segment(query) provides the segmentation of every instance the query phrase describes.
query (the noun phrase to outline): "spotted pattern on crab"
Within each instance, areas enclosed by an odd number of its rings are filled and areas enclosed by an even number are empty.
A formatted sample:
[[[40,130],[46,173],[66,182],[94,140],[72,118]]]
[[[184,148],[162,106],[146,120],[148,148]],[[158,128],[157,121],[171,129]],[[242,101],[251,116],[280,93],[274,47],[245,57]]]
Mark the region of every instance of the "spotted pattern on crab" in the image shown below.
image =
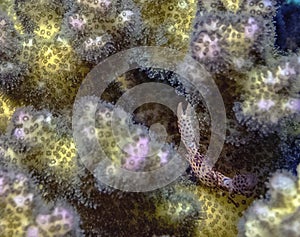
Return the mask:
[[[190,103],[187,107],[186,111],[183,111],[181,102],[177,110],[178,124],[179,128],[182,138],[182,140],[187,150],[187,154],[186,157],[189,162],[192,169],[195,174],[200,181],[200,182],[209,187],[218,188],[228,191],[231,193],[236,193],[241,194],[246,196],[250,196],[254,191],[256,186],[257,180],[255,176],[251,174],[237,174],[232,178],[226,176],[209,165],[209,157],[208,157],[199,153],[199,145],[195,142],[198,135],[197,133],[198,131],[193,127],[191,125],[196,123],[193,121],[195,117],[191,115],[191,108]]]

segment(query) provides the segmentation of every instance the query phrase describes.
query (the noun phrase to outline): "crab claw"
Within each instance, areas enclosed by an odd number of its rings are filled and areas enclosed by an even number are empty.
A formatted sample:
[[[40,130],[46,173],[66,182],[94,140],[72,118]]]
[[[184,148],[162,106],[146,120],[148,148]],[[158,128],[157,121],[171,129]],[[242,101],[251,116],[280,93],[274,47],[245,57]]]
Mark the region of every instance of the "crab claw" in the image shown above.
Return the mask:
[[[178,105],[177,110],[177,116],[180,120],[180,118],[185,118],[189,116],[192,116],[192,111],[191,107],[192,108],[190,104],[188,102],[187,109],[184,111],[183,112],[182,103],[181,101]]]
[[[237,193],[239,193],[246,196],[251,196],[253,193],[257,184],[257,177],[253,174],[238,174],[234,176],[232,180],[233,190],[234,191]]]
[[[187,109],[184,111],[182,107],[182,103],[179,103],[177,108],[178,124],[182,140],[190,155],[194,155],[198,151],[198,147],[200,138],[199,129],[199,124],[197,118],[193,114],[194,112],[190,104],[188,104]]]
[[[177,117],[180,119],[184,114],[182,106],[182,102],[180,102],[177,107]]]

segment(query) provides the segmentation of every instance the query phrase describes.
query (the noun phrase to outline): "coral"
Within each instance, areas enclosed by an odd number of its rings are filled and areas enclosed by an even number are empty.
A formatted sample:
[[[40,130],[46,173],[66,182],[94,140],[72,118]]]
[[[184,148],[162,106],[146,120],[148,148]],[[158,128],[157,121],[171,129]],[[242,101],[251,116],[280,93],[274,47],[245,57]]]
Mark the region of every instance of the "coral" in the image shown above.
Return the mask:
[[[73,46],[76,52],[85,60],[95,64],[99,62],[104,58],[112,54],[129,46],[129,45],[133,46],[140,34],[141,26],[141,21],[138,8],[131,1],[122,1],[118,4],[117,1],[99,1],[92,3],[89,1],[77,1],[72,4],[70,12],[65,17],[63,31],[64,33],[74,39]]]
[[[240,6],[240,5],[242,1],[236,0],[238,1],[226,0],[222,0],[222,2],[224,6],[227,10],[235,13],[239,10]]]
[[[83,76],[87,73],[88,68],[75,53],[71,46],[69,41],[65,38],[59,37],[54,40],[43,40],[41,41],[34,37],[26,37],[23,46],[22,51],[19,57],[21,61],[28,61],[29,73],[25,74],[25,81],[20,88],[22,93],[22,99],[31,104],[36,106],[41,107],[41,102],[49,108],[56,108],[63,104],[64,105],[71,104],[75,97],[79,82],[81,81]],[[36,100],[39,96],[43,96],[44,100]],[[32,93],[36,95],[32,97]]]
[[[206,65],[209,70],[214,73],[220,73],[227,69],[243,70],[250,67],[253,61],[260,55],[264,55],[267,48],[265,45],[268,45],[274,34],[273,26],[268,24],[267,19],[260,16],[266,11],[262,10],[260,15],[253,9],[262,4],[261,9],[268,9],[266,13],[270,11],[274,13],[275,6],[273,2],[269,1],[253,3],[256,1],[245,1],[240,7],[239,14],[227,12],[226,14],[216,9],[216,13],[211,14],[211,8],[204,4],[207,11],[199,11],[194,22],[194,30],[191,38],[190,49],[191,54],[200,62]],[[240,1],[223,1],[226,8],[231,8],[231,12],[236,12]],[[216,7],[219,4],[215,3]]]
[[[239,236],[267,236],[298,236],[300,228],[299,223],[299,219],[300,215],[299,211],[300,199],[299,197],[300,193],[299,185],[300,185],[299,179],[287,172],[281,171],[277,171],[270,179],[268,184],[269,190],[265,199],[256,200],[245,213],[239,224]],[[298,176],[300,172],[300,166],[298,166]]]
[[[103,154],[93,157],[94,161],[88,160],[89,166],[94,167],[104,156],[109,157],[112,163],[112,166],[122,167],[128,170],[135,171],[147,171],[156,169],[162,166],[171,158],[169,150],[171,148],[168,144],[163,144],[164,141],[159,139],[155,133],[151,133],[145,126],[133,123],[132,116],[120,108],[99,100],[97,97],[81,97],[76,106],[80,107],[79,111],[85,111],[85,116],[80,118],[81,122],[77,125],[77,129],[81,131],[77,136],[85,137],[84,142],[87,151],[94,146],[93,142],[96,138],[103,150]]]
[[[141,15],[145,25],[145,27],[143,39],[146,43],[146,45],[155,45],[173,47],[179,50],[186,51],[188,48],[189,37],[191,30],[192,23],[194,19],[196,11],[197,1],[193,0],[176,0],[166,1],[153,0],[149,1],[143,1],[138,4],[141,8]]]
[[[244,4],[244,8],[246,12],[250,13],[251,15],[258,16],[270,17],[274,16],[274,15],[276,11],[276,1],[272,0],[246,0]]]
[[[56,189],[53,190],[57,197],[59,194],[70,195],[74,189],[79,187],[81,183],[80,176],[84,174],[83,167],[79,160],[72,137],[68,133],[63,131],[59,124],[59,118],[55,117],[48,111],[37,111],[30,107],[24,107],[16,110],[13,115],[5,137],[1,146],[2,150],[1,159],[6,165],[16,167],[19,169],[24,169],[28,172],[33,172],[42,176],[41,182],[46,186],[51,186],[56,185]]]
[[[0,206],[1,210],[0,217],[0,236],[28,236],[32,237],[43,236],[81,236],[81,231],[79,228],[79,220],[76,213],[69,205],[61,203],[51,204],[47,204],[43,202],[38,193],[34,188],[34,183],[24,174],[12,171],[1,169],[0,172]]]
[[[80,128],[80,136],[84,138],[85,149],[91,149],[92,142],[95,137],[102,147],[104,152],[102,155],[98,154],[85,163],[84,158],[79,159],[73,138],[71,136],[71,131],[66,121],[59,116],[55,116],[46,110],[36,110],[31,107],[25,107],[17,109],[12,116],[11,121],[5,135],[1,139],[1,162],[8,166],[16,167],[33,173],[34,176],[42,176],[39,180],[45,188],[44,194],[50,193],[52,198],[67,197],[78,200],[81,202],[86,202],[86,195],[79,191],[84,185],[83,181],[88,175],[83,164],[90,168],[94,169],[99,161],[106,156],[110,158],[112,162],[112,167],[121,167],[130,171],[149,171],[157,169],[167,163],[172,158],[172,147],[168,144],[162,144],[162,139],[152,131],[141,125],[135,124],[131,121],[131,116],[120,108],[114,109],[112,105],[107,103],[102,102],[97,105],[97,110],[95,116],[95,127],[93,128],[89,122],[94,117],[85,110],[87,117],[83,117],[84,121]],[[83,98],[79,105],[85,108],[93,101],[97,100],[96,97]],[[109,190],[108,186],[101,187],[101,183],[100,186],[95,186],[91,189],[99,188],[99,190]],[[117,116],[115,121],[112,119],[115,112]],[[73,190],[76,190],[76,195],[72,197]]]
[[[20,36],[14,27],[13,23],[7,15],[1,11],[0,14],[0,40],[1,44],[0,51],[1,55],[3,58],[12,59],[17,53],[20,49]]]
[[[3,0],[0,5],[0,10],[4,12],[8,15],[10,19],[13,23],[15,27],[15,28],[19,33],[23,33],[22,30],[23,27],[22,26],[17,17],[15,10],[14,11],[15,1],[13,0]]]
[[[221,236],[236,236],[238,231],[236,224],[239,219],[242,215],[243,211],[247,208],[252,201],[252,198],[246,198],[242,195],[228,195],[228,193],[223,194],[205,187],[201,186],[197,186],[195,191],[195,195],[197,195],[199,200],[202,205],[202,209],[205,213],[206,218],[202,219],[202,224],[196,230],[194,236],[200,237],[205,236],[216,236],[216,233]]]
[[[29,33],[33,33],[43,38],[49,39],[55,37],[59,31],[62,21],[63,16],[65,12],[61,1],[53,0],[49,1],[43,0],[36,1],[33,5],[31,0],[22,1],[16,1],[15,8],[16,14],[21,23],[23,27],[24,32]]]
[[[160,225],[169,227],[170,229],[168,233],[171,235],[182,236],[195,236],[199,237],[206,236],[216,236],[216,234],[226,236],[237,236],[237,230],[236,223],[242,215],[242,212],[248,207],[252,200],[241,195],[231,195],[214,190],[202,185],[197,185],[185,180],[181,180],[164,188],[157,192],[150,195],[151,200],[153,200],[155,204],[155,214],[154,218],[159,218]],[[190,225],[188,230],[183,229],[183,227],[188,221]]]
[[[26,71],[26,63],[21,62],[17,57],[21,50],[21,36],[15,28],[13,23],[9,17],[4,13],[0,10],[0,53],[1,57],[0,66],[0,88],[6,91],[13,90],[20,86],[23,78],[23,75]]]
[[[298,64],[298,55],[278,58],[278,61],[267,67],[262,67],[254,68],[247,73],[247,80],[242,82],[244,91],[242,104],[236,102],[234,109],[238,120],[240,123],[245,124],[251,129],[256,130],[262,129],[263,134],[272,131],[272,127],[277,126],[282,119],[287,118],[291,118],[300,111],[300,100],[297,94],[299,90],[298,84],[299,79]]]
[[[179,183],[175,185],[162,189],[160,195],[152,195],[156,202],[155,207],[155,218],[157,218],[161,221],[160,225],[169,225],[174,227],[178,226],[183,225],[188,222],[192,222],[196,224],[205,218],[205,213],[202,209],[202,204],[198,197],[192,188],[193,186],[190,187]]]
[[[58,36],[60,29],[61,22],[57,19],[63,14],[62,5],[54,2],[40,1],[35,7],[38,9],[31,9],[31,1],[17,1],[16,6],[17,16],[24,25],[24,31],[31,34],[23,34],[19,35],[17,31],[12,28],[12,23],[10,23],[12,29],[6,30],[7,37],[11,34],[12,39],[5,41],[3,45],[10,44],[5,48],[14,47],[13,53],[8,52],[9,57],[4,60],[1,64],[0,71],[1,86],[16,98],[21,99],[28,103],[41,106],[41,100],[33,100],[32,92],[36,97],[41,96],[50,99],[42,101],[49,106],[47,107],[51,107],[62,102],[63,104],[70,103],[74,98],[76,85],[81,77],[82,78],[88,70],[85,65],[74,52],[69,43],[62,35]],[[74,88],[74,94],[70,93],[70,88]],[[48,12],[43,12],[46,8],[49,7]],[[8,23],[2,27],[8,27]],[[55,104],[52,102],[58,100]]]
[[[70,202],[84,222],[79,223],[87,236],[237,236],[237,221],[256,196],[264,194],[266,177],[277,168],[286,168],[294,172],[299,162],[299,116],[300,105],[299,90],[300,86],[298,40],[297,28],[298,7],[290,0],[283,6],[273,0],[96,0],[5,0],[0,3],[0,168],[0,236],[75,236],[79,234],[77,215],[66,203]],[[212,134],[210,128],[212,118],[205,100],[210,91],[201,78],[191,82],[182,77],[194,73],[193,68],[177,66],[183,72],[180,76],[163,68],[143,68],[118,75],[101,96],[87,92],[86,96],[80,98],[76,97],[79,87],[90,70],[97,64],[105,61],[111,55],[136,46],[161,46],[178,50],[185,55],[190,55],[203,66],[198,76],[214,81],[221,92],[226,110],[228,121],[226,141],[218,161],[212,167],[209,163],[211,157],[205,156]],[[241,236],[261,231],[266,225],[273,236],[293,236],[299,232],[299,212],[294,203],[290,209],[287,204],[300,201],[289,197],[289,191],[299,186],[288,172],[277,172],[269,184],[268,200],[257,200],[247,212],[240,226]],[[120,170],[133,174],[157,171],[170,162],[177,150],[183,151],[190,166],[178,180],[164,188],[148,193],[126,193],[101,182],[98,178],[107,175],[119,175]],[[134,87],[146,82],[161,83],[173,88],[176,93],[192,105],[196,112],[195,116],[190,114],[190,107],[185,111],[179,105],[178,114],[164,105],[150,102],[128,112],[125,106],[132,106],[145,92],[126,93]],[[82,112],[74,115],[78,120],[77,134],[73,138],[72,104]],[[275,222],[267,223],[269,216],[257,215],[269,209],[279,213]],[[112,164],[102,171],[100,162],[107,158]],[[151,91],[152,95],[168,97],[163,88],[159,92]],[[122,106],[117,103],[122,96],[127,96],[127,104]],[[193,83],[201,85],[203,95],[195,89]],[[163,60],[164,54],[158,54],[156,59]],[[33,185],[26,184],[32,179],[36,180]],[[165,182],[159,175],[156,180]],[[173,168],[164,171],[174,173]],[[130,180],[133,184],[141,180]],[[281,24],[279,29],[274,20]],[[280,189],[283,184],[287,190]],[[286,17],[291,12],[293,17]],[[177,99],[167,98],[173,102]],[[102,150],[95,149],[100,145]]]
[[[17,87],[18,89],[22,83],[23,79],[24,81],[24,76],[23,76],[27,69],[26,66],[18,61],[17,62],[9,61],[3,61],[1,62],[0,63],[0,87],[1,87],[3,91],[8,92],[15,91]]]
[[[0,134],[4,134],[11,118],[15,110],[15,109],[18,105],[13,101],[8,96],[4,94],[0,94],[0,115],[1,113],[0,122]]]

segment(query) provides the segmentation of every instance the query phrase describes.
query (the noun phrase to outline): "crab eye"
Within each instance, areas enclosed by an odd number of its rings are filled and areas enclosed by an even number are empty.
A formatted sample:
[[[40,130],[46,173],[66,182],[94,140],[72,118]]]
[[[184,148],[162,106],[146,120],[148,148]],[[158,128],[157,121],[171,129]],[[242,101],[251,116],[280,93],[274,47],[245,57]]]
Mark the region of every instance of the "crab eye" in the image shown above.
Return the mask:
[[[232,179],[230,178],[225,178],[223,179],[223,183],[226,187],[230,188],[232,185]]]

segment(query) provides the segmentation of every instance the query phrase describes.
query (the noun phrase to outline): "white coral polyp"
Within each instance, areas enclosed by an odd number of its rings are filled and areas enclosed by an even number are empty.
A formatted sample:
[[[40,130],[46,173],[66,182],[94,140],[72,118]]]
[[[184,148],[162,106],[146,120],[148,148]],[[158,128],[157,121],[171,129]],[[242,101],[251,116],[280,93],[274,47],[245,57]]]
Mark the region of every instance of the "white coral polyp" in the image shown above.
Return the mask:
[[[31,226],[27,229],[26,233],[26,237],[38,237],[40,236],[38,227],[36,226]]]
[[[267,74],[266,78],[262,73],[262,79],[265,84],[273,85],[279,83],[280,81],[278,77],[273,75],[274,74],[270,71],[268,71]]]
[[[282,194],[286,196],[293,196],[297,194],[297,191],[295,181],[290,177],[284,174],[280,173],[276,174],[270,179],[270,185],[274,192]]]
[[[246,24],[244,32],[246,38],[248,38],[252,40],[253,41],[254,41],[256,37],[254,36],[256,36],[259,29],[259,27],[256,20],[252,17],[250,17],[247,22],[247,26]]]
[[[285,80],[289,79],[290,76],[295,75],[296,75],[296,72],[294,68],[289,66],[289,65],[288,61],[282,69],[279,65],[278,68],[277,75],[281,78]]]
[[[25,137],[25,133],[23,128],[16,128],[13,133],[13,135],[16,139],[21,140],[23,140]]]
[[[219,54],[221,50],[218,44],[218,40],[219,41],[217,38],[213,39],[207,34],[205,33],[201,33],[199,37],[199,38],[201,37],[202,42],[194,42],[194,48],[195,56],[200,59],[209,58],[213,58],[217,56],[216,54]],[[208,49],[207,51],[205,50]]]
[[[287,102],[283,104],[283,106],[284,108],[289,110],[293,112],[300,112],[300,99],[296,98],[289,98]]]
[[[86,23],[86,22],[85,18],[80,17],[78,14],[73,15],[75,16],[70,16],[69,18],[69,22],[70,24],[74,29],[81,30],[83,29]]]
[[[270,110],[270,108],[272,108],[275,104],[275,102],[273,100],[267,99],[268,100],[264,99],[260,99],[262,100],[258,101],[257,105],[259,110],[266,111]]]
[[[98,5],[101,7],[109,8],[111,4],[111,1],[109,0],[98,0]]]
[[[118,21],[121,23],[124,23],[132,21],[134,14],[134,12],[130,10],[125,10],[121,12],[118,17]]]
[[[93,47],[100,47],[100,48],[104,46],[106,46],[104,45],[108,42],[105,41],[103,36],[98,36],[94,39],[90,38],[86,41],[84,42],[85,44],[86,51],[87,50]]]
[[[33,200],[33,194],[29,193],[31,194],[26,195],[28,196],[20,195],[13,197],[13,201],[14,201],[17,207],[24,207],[26,205],[26,201],[29,200],[31,203]]]

